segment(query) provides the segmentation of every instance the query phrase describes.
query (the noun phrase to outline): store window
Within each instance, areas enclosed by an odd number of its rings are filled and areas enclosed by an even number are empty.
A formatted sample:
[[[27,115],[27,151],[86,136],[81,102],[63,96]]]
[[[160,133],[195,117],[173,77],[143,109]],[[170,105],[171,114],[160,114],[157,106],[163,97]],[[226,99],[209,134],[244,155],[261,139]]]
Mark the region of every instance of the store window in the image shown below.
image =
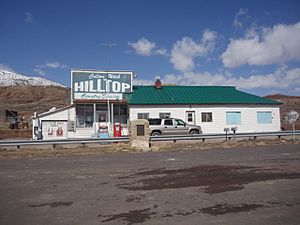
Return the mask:
[[[229,125],[240,125],[241,123],[241,112],[226,112],[226,124]]]
[[[268,111],[264,112],[257,112],[257,123],[260,124],[267,124],[272,123],[272,112]]]
[[[114,121],[117,122],[121,123],[122,124],[127,124],[128,115],[127,106],[128,105],[116,105],[114,108]]]
[[[212,122],[212,112],[202,112],[201,115],[202,122]]]
[[[77,105],[76,106],[76,127],[81,128],[85,128],[92,127],[93,125],[94,116],[93,115],[93,105],[91,104],[79,104]]]
[[[159,114],[159,118],[170,118],[171,117],[171,113],[169,112],[160,112]]]
[[[149,113],[138,113],[137,116],[138,119],[148,119],[149,117]]]
[[[195,115],[191,112],[190,112],[188,113],[187,114],[187,122],[193,122],[193,115]]]

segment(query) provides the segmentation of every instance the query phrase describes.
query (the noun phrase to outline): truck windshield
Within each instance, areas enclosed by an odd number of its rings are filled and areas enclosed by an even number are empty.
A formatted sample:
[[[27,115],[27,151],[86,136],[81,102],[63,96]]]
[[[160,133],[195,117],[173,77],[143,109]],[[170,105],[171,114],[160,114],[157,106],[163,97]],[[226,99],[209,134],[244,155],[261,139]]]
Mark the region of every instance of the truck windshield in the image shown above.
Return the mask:
[[[177,125],[184,126],[185,124],[185,122],[183,120],[177,119],[175,121],[176,126]]]

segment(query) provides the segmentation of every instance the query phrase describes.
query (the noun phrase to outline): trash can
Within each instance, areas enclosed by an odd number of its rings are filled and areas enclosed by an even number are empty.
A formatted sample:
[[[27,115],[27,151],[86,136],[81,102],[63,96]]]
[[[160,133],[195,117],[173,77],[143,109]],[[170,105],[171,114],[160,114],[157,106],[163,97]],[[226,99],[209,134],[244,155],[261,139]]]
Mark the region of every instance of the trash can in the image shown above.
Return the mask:
[[[114,131],[114,137],[121,137],[121,128],[122,130],[121,125],[120,123],[114,123],[113,129]]]

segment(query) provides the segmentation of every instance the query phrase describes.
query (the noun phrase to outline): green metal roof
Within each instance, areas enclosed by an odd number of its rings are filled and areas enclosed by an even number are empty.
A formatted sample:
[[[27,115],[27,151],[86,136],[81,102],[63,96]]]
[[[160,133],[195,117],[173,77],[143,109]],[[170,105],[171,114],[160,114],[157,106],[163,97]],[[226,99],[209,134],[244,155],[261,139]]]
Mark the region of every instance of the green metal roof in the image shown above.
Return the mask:
[[[129,94],[125,94],[128,104],[137,105],[150,105],[173,104],[267,104],[278,105],[282,103],[273,100],[264,98],[243,92],[238,90],[234,87],[230,86],[162,86],[160,90],[154,87],[156,86],[134,86],[133,93]]]

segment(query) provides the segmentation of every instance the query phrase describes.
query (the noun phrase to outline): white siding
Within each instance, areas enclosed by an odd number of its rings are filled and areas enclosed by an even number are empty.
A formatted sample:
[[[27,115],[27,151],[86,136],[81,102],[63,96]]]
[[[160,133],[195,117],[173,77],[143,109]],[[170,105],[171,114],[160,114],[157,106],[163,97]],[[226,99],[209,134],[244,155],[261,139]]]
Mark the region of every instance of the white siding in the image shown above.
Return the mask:
[[[225,127],[229,127],[229,128],[237,126],[237,132],[261,132],[276,131],[280,131],[280,119],[279,106],[265,106],[257,105],[253,106],[241,105],[237,106],[233,105],[219,106],[194,106],[190,107],[174,105],[158,106],[136,106],[131,105],[129,111],[130,109],[130,120],[134,120],[137,119],[137,113],[149,113],[149,117],[152,118],[159,117],[159,112],[171,112],[171,117],[176,118],[182,119],[186,121],[186,111],[195,111],[196,124],[201,126],[204,133],[223,133]],[[226,125],[226,112],[230,111],[235,112],[241,112],[241,125]],[[257,124],[257,111],[272,111],[272,123],[268,124]],[[213,122],[201,122],[201,112],[212,112]]]
[[[76,131],[71,133],[73,134],[72,135],[74,136],[71,137],[69,134],[69,138],[90,138],[93,136],[94,131],[92,127],[90,128],[76,128]]]
[[[43,121],[76,121],[76,114],[75,107],[71,107],[73,108],[67,108],[63,110],[60,110],[56,112],[51,113],[48,115],[41,115],[39,119],[40,125],[44,124],[43,123]],[[76,137],[75,132],[66,131],[66,138],[71,138]],[[34,131],[34,126],[37,126],[38,124],[36,119],[33,119],[33,129]],[[34,136],[34,132],[33,134],[33,138],[35,138]],[[44,137],[45,140],[48,138]],[[51,139],[53,139],[52,137]]]

